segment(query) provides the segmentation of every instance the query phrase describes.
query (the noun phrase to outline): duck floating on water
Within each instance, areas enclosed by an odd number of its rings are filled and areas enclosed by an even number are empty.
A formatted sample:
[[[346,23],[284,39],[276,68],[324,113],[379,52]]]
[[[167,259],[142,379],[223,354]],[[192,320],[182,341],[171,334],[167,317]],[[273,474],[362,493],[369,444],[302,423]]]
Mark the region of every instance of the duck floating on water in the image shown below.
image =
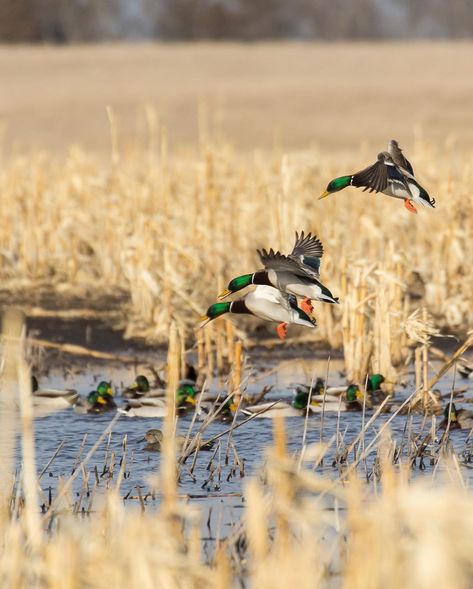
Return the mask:
[[[164,435],[162,430],[153,428],[147,431],[142,441],[146,441],[147,443],[143,450],[150,452],[161,452]],[[175,436],[175,443],[178,452],[181,452],[186,442],[186,438],[182,436]],[[210,451],[214,444],[210,441],[203,441],[199,446],[199,450]]]
[[[231,302],[219,302],[214,304],[209,307],[205,315],[200,320],[204,322],[202,326],[208,322],[228,313],[253,315],[267,321],[278,322],[277,333],[281,339],[286,339],[288,324],[300,325],[311,328],[316,328],[316,320],[308,315],[308,314],[297,306],[297,300],[295,296],[291,295],[283,295],[283,293],[274,287],[265,285],[258,285],[254,291],[250,292],[242,298]]]
[[[32,375],[31,380],[33,407],[44,409],[48,411],[52,411],[64,409],[73,406],[79,398],[79,396],[76,390],[72,389],[39,388],[39,384],[36,376]]]
[[[444,418],[439,427],[446,430],[448,426],[450,430],[459,429],[467,429],[469,430],[473,428],[473,411],[466,410],[462,408],[457,409],[454,403],[448,403],[444,411]]]
[[[311,300],[317,300],[329,303],[338,303],[338,299],[333,296],[329,289],[320,282],[320,265],[324,250],[321,241],[309,232],[306,236],[302,230],[300,236],[296,231],[296,239],[292,252],[286,256],[278,251],[262,249],[257,251],[264,268],[253,273],[239,276],[230,281],[226,290],[219,295],[219,299],[224,299],[229,295],[251,285],[261,285],[272,286],[285,294],[303,298],[300,306],[309,316],[313,311]]]
[[[91,391],[87,397],[79,397],[74,404],[74,410],[80,414],[97,414],[115,410],[117,406],[113,398],[113,390],[110,383],[106,381],[101,381],[95,391]]]
[[[329,183],[326,190],[318,199],[322,199],[349,186],[362,187],[363,191],[380,192],[388,196],[404,200],[405,208],[412,213],[418,213],[414,203],[429,208],[435,208],[435,199],[429,197],[428,193],[415,179],[412,166],[403,154],[397,142],[392,139],[388,145],[388,151],[379,152],[377,162],[357,173],[336,178]]]

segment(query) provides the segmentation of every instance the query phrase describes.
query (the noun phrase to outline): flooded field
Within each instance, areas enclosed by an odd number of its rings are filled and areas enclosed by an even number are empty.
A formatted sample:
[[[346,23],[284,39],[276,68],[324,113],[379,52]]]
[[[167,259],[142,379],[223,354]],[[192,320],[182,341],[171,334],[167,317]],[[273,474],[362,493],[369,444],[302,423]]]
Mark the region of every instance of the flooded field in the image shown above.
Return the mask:
[[[249,476],[262,474],[268,448],[273,444],[273,420],[258,418],[238,426],[247,416],[240,413],[236,418],[230,446],[228,435],[222,436],[212,452],[199,452],[195,460],[191,455],[181,467],[178,489],[179,497],[201,506],[207,523],[212,520],[212,534],[226,535],[225,527],[240,517],[245,483]],[[115,486],[124,457],[127,461],[120,489],[125,505],[153,509],[160,504],[161,495],[153,491],[160,465],[160,453],[145,451],[144,434],[151,428],[162,428],[162,418],[131,418],[122,414],[75,481],[73,487],[78,511],[94,509],[90,496],[100,496],[100,491]],[[60,481],[69,477],[116,416],[116,411],[97,415],[79,415],[71,408],[35,419],[35,439],[38,469],[46,508],[50,497],[55,495]],[[335,354],[308,345],[291,347],[283,351],[255,348],[248,353],[244,395],[253,398],[265,387],[272,388],[264,397],[265,402],[282,400],[290,402],[297,384],[310,384],[312,377],[325,377],[328,369],[328,387],[347,387],[343,360]],[[298,457],[303,447],[322,442],[329,443],[323,462],[308,466],[325,477],[336,479],[356,456],[361,446],[353,450],[345,466],[337,462],[337,457],[356,440],[374,411],[366,408],[366,412],[328,412],[323,415],[311,414],[286,418],[288,452]],[[58,388],[72,388],[84,395],[95,388],[100,380],[109,380],[117,393],[116,401],[119,406],[127,403],[119,394],[140,372],[149,373],[150,360],[156,367],[165,364],[165,353],[147,350],[139,366],[70,357],[67,370],[52,368],[40,380],[40,385]],[[378,415],[372,426],[364,431],[362,448],[366,448],[378,435],[383,425],[389,420],[389,430],[399,449],[404,447],[401,461],[407,462],[413,443],[432,428],[432,419],[436,419],[436,428],[444,416],[430,417],[415,414],[393,416],[392,412]],[[415,385],[414,369],[411,365],[405,371],[392,401],[398,406],[413,392]],[[462,460],[466,460],[472,448],[469,430],[451,432],[451,447]],[[202,424],[190,408],[178,418],[176,435],[187,436],[192,428],[191,438]],[[375,468],[378,457],[375,444],[373,450],[357,468],[368,484],[377,478]],[[472,382],[456,374],[455,389],[462,394],[455,404],[468,407],[468,398],[473,398]],[[434,461],[415,461],[412,470],[412,477],[431,477],[434,472]],[[441,391],[445,405],[452,390],[454,371],[450,369],[435,386]],[[202,439],[209,439],[229,429],[232,423],[215,420],[202,433]],[[208,392],[225,396],[228,385],[225,379],[215,379],[210,384]],[[468,485],[472,479],[473,471],[467,463],[461,472]],[[431,361],[430,375],[435,374],[441,365],[440,361]],[[444,432],[437,429],[435,446]]]

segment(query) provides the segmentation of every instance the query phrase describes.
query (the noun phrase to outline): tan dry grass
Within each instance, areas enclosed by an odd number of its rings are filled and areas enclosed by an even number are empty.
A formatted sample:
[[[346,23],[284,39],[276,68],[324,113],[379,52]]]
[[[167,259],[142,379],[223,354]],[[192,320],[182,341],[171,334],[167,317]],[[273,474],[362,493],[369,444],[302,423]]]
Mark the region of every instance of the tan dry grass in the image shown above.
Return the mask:
[[[412,150],[413,130],[422,127],[426,140],[443,142],[446,137],[457,137],[462,147],[470,148],[473,142],[473,116],[470,106],[473,95],[473,43],[404,43],[308,44],[292,43],[219,44],[199,43],[159,45],[109,45],[74,47],[0,47],[0,124],[5,126],[7,151],[13,146],[61,151],[78,142],[88,149],[108,152],[109,146],[105,106],[111,104],[121,119],[124,144],[142,146],[146,120],[138,108],[151,103],[172,132],[172,142],[195,144],[198,138],[197,112],[199,101],[208,100],[217,126],[232,143],[245,148],[272,147],[275,137],[285,147],[305,149],[315,143],[329,149],[351,153],[364,143],[376,150],[392,135]]]

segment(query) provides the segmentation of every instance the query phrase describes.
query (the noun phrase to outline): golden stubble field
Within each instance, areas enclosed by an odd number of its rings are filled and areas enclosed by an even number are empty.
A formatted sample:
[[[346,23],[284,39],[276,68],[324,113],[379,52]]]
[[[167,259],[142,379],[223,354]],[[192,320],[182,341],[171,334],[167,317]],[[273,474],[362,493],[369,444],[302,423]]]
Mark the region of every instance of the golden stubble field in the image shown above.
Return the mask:
[[[0,170],[0,271],[3,304],[50,292],[89,304],[96,295],[123,294],[120,318],[128,333],[167,343],[171,333],[167,397],[172,407],[185,342],[194,343],[194,322],[229,278],[257,268],[256,246],[291,248],[295,229],[316,232],[325,244],[322,279],[341,300],[339,307],[317,305],[318,331],[293,333],[307,342],[318,338],[344,350],[348,378],[363,380],[367,372],[378,369],[391,378],[415,347],[417,383],[427,398],[428,336],[437,329],[464,334],[473,325],[472,93],[473,46],[466,44],[367,45],[203,45],[0,48],[0,122],[3,134]],[[178,496],[173,440],[174,420],[171,410],[166,418],[161,479],[152,481],[164,499],[156,513],[125,510],[119,494],[126,461],[98,507],[79,520],[69,478],[41,517],[37,508],[43,493],[37,484],[28,367],[25,362],[21,316],[9,312],[3,323],[3,374],[0,419],[2,460],[6,470],[13,460],[15,399],[20,401],[23,466],[16,477],[5,476],[0,503],[1,546],[0,583],[9,587],[114,587],[227,588],[242,580],[260,588],[315,587],[457,588],[470,586],[472,570],[472,501],[447,438],[434,445],[435,422],[412,435],[405,463],[396,462],[396,442],[390,440],[387,426],[376,423],[376,436],[365,446],[364,426],[338,466],[339,480],[326,479],[317,469],[326,445],[304,446],[299,457],[287,455],[284,424],[275,421],[275,446],[268,449],[263,478],[245,484],[245,517],[208,557],[204,556],[199,511]],[[317,197],[333,176],[355,171],[372,161],[391,136],[399,140],[415,167],[419,180],[437,200],[437,210],[410,215],[398,201],[349,190],[318,203]],[[198,345],[201,368],[210,376],[225,352],[235,375],[230,356],[236,336],[250,345],[256,323],[244,323],[249,337],[221,322],[200,333]],[[435,488],[410,480],[410,466],[423,454],[436,465]],[[370,485],[361,485],[355,473],[369,452],[376,452],[377,468]],[[77,469],[88,482],[87,455]]]
[[[166,343],[171,320],[177,320],[182,335],[190,338],[197,318],[231,277],[257,269],[256,247],[291,248],[295,229],[316,232],[325,244],[322,279],[342,299],[341,306],[317,305],[318,330],[307,335],[344,348],[350,374],[359,376],[356,366],[375,365],[389,374],[404,355],[409,315],[424,304],[434,317],[434,323],[447,332],[464,333],[472,326],[473,279],[469,262],[472,258],[472,151],[469,144],[473,76],[468,75],[473,47],[467,44],[243,45],[200,45],[1,48],[0,73],[4,90],[0,98],[4,140],[0,184],[2,208],[0,231],[2,291],[23,293],[55,292],[86,299],[92,294],[122,293],[128,302],[120,307],[127,333]],[[397,138],[414,165],[418,179],[438,201],[436,211],[422,210],[414,217],[398,201],[349,189],[321,202],[316,199],[332,177],[359,170],[373,160],[391,136]],[[207,329],[208,347],[218,335],[218,326]]]

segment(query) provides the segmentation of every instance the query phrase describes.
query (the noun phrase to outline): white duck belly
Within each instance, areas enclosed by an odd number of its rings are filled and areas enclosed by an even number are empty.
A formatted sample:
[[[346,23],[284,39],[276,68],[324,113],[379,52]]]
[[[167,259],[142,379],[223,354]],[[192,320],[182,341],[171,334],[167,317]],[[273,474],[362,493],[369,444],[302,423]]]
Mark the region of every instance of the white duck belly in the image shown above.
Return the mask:
[[[245,299],[245,303],[249,310],[256,316],[267,321],[292,323],[291,312],[284,306],[285,302],[283,298],[275,288],[269,287],[260,287],[248,294]]]
[[[124,408],[117,409],[119,412],[129,417],[150,417],[148,418],[157,417],[164,417],[167,413],[167,408],[166,403],[163,399],[151,398],[144,398],[139,400],[130,400]]]
[[[303,411],[296,409],[286,402],[281,401],[274,404],[274,402],[263,403],[247,407],[241,412],[248,415],[254,414],[263,411],[257,418],[267,418],[300,416]]]

